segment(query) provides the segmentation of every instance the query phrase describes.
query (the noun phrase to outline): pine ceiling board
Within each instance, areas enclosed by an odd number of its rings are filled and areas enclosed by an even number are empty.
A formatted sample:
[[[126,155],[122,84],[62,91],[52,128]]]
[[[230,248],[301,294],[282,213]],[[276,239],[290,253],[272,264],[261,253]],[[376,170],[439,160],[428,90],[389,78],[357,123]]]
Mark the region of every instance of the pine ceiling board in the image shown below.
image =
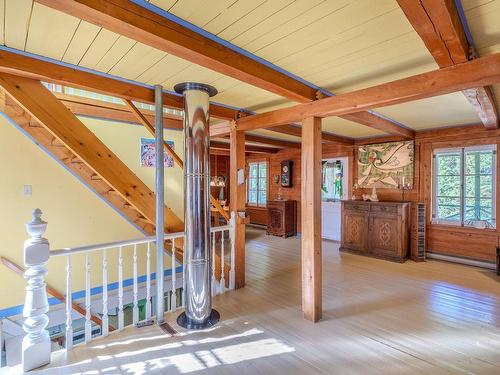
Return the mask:
[[[79,24],[75,33],[72,39],[63,56],[62,61],[72,64],[77,65],[79,64],[86,52],[97,36],[101,28],[82,20]]]
[[[253,131],[247,133],[257,135],[275,138],[277,139],[291,141],[296,142],[300,142],[302,138],[280,133],[278,133],[265,129],[261,129]]]
[[[180,0],[146,0],[148,1],[152,4],[163,9],[168,11],[173,5],[179,1]]]
[[[5,11],[4,16],[5,20],[4,27],[4,41],[6,46],[20,50],[24,50],[25,48],[26,41],[33,4],[33,0],[6,0],[5,5]]]
[[[476,49],[477,49],[480,56],[483,56],[497,52],[500,50],[500,0],[491,0],[487,2],[476,1],[464,1],[464,9],[469,27],[471,31]]]
[[[271,34],[283,24],[290,22],[292,23],[294,19],[301,16],[310,9],[323,2],[322,0],[312,0],[308,1],[304,0],[300,0],[292,3],[264,20],[256,25],[246,30],[235,38],[231,40],[231,42],[246,49],[247,45],[267,34]]]
[[[387,51],[383,49],[389,47],[394,48],[403,47],[408,40],[401,41],[406,36],[416,34],[400,11],[392,11],[381,17],[375,18],[363,25],[337,35],[318,45],[317,41],[322,39],[320,35],[306,36],[306,39],[295,38],[296,43],[308,46],[296,52],[291,53],[274,61],[278,65],[302,77],[314,71],[340,63],[345,59],[353,59],[361,55],[367,56],[382,55]],[[430,57],[422,42],[412,44]],[[308,59],[308,56],[314,56],[314,59]],[[355,70],[351,74],[356,74]]]
[[[183,1],[178,1],[173,4],[168,11],[174,14],[182,19],[187,20],[192,14],[198,10],[210,8],[212,2],[214,1],[208,0],[181,0]]]
[[[227,27],[218,34],[218,36],[225,40],[231,41],[239,35],[258,24],[289,5],[294,1],[292,0],[275,0],[271,1],[266,1],[248,13],[243,18]]]
[[[312,7],[298,17],[284,23],[270,32],[257,39],[244,45],[245,49],[262,57],[271,61],[273,60],[264,54],[260,53],[260,51],[277,42],[303,30],[317,23],[350,4],[347,0],[343,0],[341,1],[325,1],[317,5]]]
[[[312,59],[308,61],[304,56],[316,56],[308,53],[309,48],[318,49],[326,46],[317,47],[319,41],[327,40],[333,50],[328,61],[336,58],[384,41],[398,35],[412,30],[404,16],[398,8],[381,8],[377,6],[362,11],[351,5],[344,7],[315,23],[278,41],[258,50],[259,55],[282,67],[282,61],[289,57],[288,61],[295,61],[296,67],[299,61],[305,61],[307,65],[324,63],[324,59]],[[352,23],[353,18],[360,19],[360,22]],[[370,4],[379,5],[378,1]],[[298,74],[293,69],[292,73]]]
[[[235,4],[239,0],[218,0],[216,1],[211,1],[209,7],[202,7],[194,11],[186,20],[195,25],[199,27],[202,27],[216,17],[225,10]],[[177,15],[174,11],[173,13]]]
[[[320,69],[304,76],[305,79],[313,81],[320,86],[338,93],[348,92],[429,71],[439,69],[434,59],[423,45],[419,36],[412,33],[398,39],[401,40],[366,49],[365,51],[341,58],[333,65],[326,65],[324,69]]]
[[[250,1],[246,0],[239,0],[231,6],[225,9],[217,16],[202,27],[207,31],[212,33],[216,35],[234,23],[242,19],[249,13],[253,10],[258,7],[266,1],[264,0],[254,0]]]
[[[387,107],[377,108],[378,112],[396,120],[415,130],[419,130],[449,126],[462,125],[476,123],[481,123],[476,112],[465,97],[461,92],[456,92],[451,94],[439,96]]]
[[[188,62],[173,55],[165,55],[162,59],[141,74],[137,79],[139,81],[148,84],[158,84],[164,82],[178,73],[192,65],[192,64]]]
[[[215,85],[216,88],[221,88],[216,98],[216,101],[226,104],[242,108],[245,108],[264,103],[269,101],[270,95],[274,95],[275,98],[280,99],[281,97],[277,95],[271,94],[267,91],[245,83],[241,83],[241,84],[233,86],[227,89],[222,89],[222,86]]]
[[[186,68],[169,77],[161,83],[166,89],[173,90],[173,87],[178,83],[190,81],[208,84],[216,78],[221,76],[221,74],[205,68],[195,65],[188,65]]]
[[[120,35],[115,41],[109,49],[103,54],[101,58],[94,68],[100,71],[108,73],[126,54],[129,51],[138,43],[133,40],[126,37]]]
[[[136,43],[113,67],[109,72],[110,74],[122,77],[127,79],[136,80],[142,73],[146,71],[159,61],[166,55],[166,53],[157,49],[145,45],[141,43]]]
[[[386,133],[380,131],[366,126],[343,119],[339,117],[329,117],[322,119],[322,130],[328,132],[341,136],[355,138],[361,138],[373,136],[386,135]]]
[[[4,29],[5,23],[4,25],[5,17],[5,1],[7,0],[0,0],[0,44],[5,44],[5,27]]]
[[[92,69],[96,69],[97,64],[100,62],[103,57],[107,52],[114,44],[120,36],[117,34],[107,30],[101,28],[90,46],[85,53],[80,62],[79,65]]]
[[[78,26],[80,20],[78,18],[59,12],[35,2],[33,6],[32,12],[25,50],[29,52],[59,60],[61,60]]]
[[[337,92],[344,86],[339,82],[346,81],[364,81],[367,77],[374,76],[377,78],[381,72],[397,70],[402,68],[408,64],[409,68],[412,64],[425,65],[425,68],[438,69],[432,56],[427,50],[416,33],[406,33],[379,44],[355,51],[353,53],[339,57],[332,61],[328,61],[321,65],[316,65],[308,69],[300,70],[304,79],[310,80],[322,85],[334,86],[334,91]],[[333,49],[329,48],[322,52],[318,50],[319,59],[327,59],[327,55]],[[385,65],[398,67],[396,69],[388,67]]]

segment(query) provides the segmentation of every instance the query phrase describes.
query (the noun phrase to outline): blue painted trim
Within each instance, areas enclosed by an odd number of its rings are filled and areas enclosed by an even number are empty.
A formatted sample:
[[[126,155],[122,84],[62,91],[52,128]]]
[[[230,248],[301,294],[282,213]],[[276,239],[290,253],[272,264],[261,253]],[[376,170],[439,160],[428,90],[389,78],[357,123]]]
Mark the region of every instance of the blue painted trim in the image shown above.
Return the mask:
[[[473,47],[473,51],[475,55],[474,57],[478,58],[477,54],[477,51],[475,50],[475,46],[471,31],[468,25],[467,19],[462,5],[461,0],[455,0],[456,9],[462,24],[466,38],[470,46]]]
[[[19,306],[14,306],[0,310],[0,318],[6,318],[8,317],[22,314],[23,309],[24,305],[17,305]],[[72,299],[74,300],[83,299],[85,296],[85,290],[80,290],[82,291],[72,292]],[[101,285],[97,287],[91,288],[91,296],[102,294],[103,289]],[[49,306],[54,306],[62,303],[59,299],[52,297],[48,298]],[[109,292],[110,291],[118,289],[119,285],[119,282],[109,283],[107,288]],[[123,287],[133,286],[133,278],[128,278],[130,279],[123,280]],[[146,282],[147,276],[146,274],[138,277],[138,284]],[[164,277],[171,276],[172,272],[170,269],[164,271]],[[183,272],[183,266],[176,267],[176,274]],[[156,280],[156,273],[151,273],[151,280]]]
[[[120,216],[130,224],[137,230],[145,236],[148,234],[141,228],[127,218],[123,213],[119,211],[112,205],[101,196],[98,192],[67,166],[60,160],[51,154],[44,146],[40,144],[28,133],[14,121],[8,116],[3,112],[0,111],[0,115],[1,115],[10,123],[28,138],[32,142],[37,146],[52,159],[55,161],[78,180],[81,183],[91,191],[101,200]]]

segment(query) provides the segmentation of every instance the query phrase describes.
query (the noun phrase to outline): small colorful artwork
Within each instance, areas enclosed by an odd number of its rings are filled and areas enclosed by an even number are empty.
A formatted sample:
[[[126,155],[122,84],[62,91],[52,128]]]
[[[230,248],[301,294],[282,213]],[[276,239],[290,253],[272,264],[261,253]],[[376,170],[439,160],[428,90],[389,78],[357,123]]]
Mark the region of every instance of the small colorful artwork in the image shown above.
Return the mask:
[[[155,139],[151,139],[141,138],[140,153],[141,163],[141,167],[156,167],[156,152]],[[173,168],[174,164],[173,158],[165,152],[164,155],[164,168]],[[174,141],[165,141],[173,150],[174,148]]]
[[[392,142],[367,145],[358,147],[358,187],[363,188],[370,188],[375,185],[378,188],[399,188],[403,186],[410,189],[413,187],[414,165],[414,141],[405,141],[403,142]]]

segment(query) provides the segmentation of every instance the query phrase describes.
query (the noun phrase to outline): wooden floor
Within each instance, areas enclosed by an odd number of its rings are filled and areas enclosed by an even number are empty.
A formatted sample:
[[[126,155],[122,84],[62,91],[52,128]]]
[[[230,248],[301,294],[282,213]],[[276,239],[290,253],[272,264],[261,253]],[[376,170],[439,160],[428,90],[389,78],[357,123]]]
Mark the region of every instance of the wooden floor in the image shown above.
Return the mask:
[[[244,289],[216,297],[213,304],[221,313],[222,323],[209,331],[185,333],[175,325],[175,315],[169,315],[167,319],[181,333],[171,338],[155,326],[140,329],[130,328],[104,339],[98,339],[90,345],[75,348],[66,360],[59,352],[50,368],[35,372],[47,374],[136,374],[157,373],[166,374],[189,373],[216,374],[382,374],[500,374],[500,279],[490,271],[433,261],[418,263],[397,264],[338,252],[338,243],[324,242],[323,254],[324,292],[324,319],[315,325],[302,319],[300,308],[300,241],[294,238],[284,239],[266,236],[262,230],[249,229],[247,248],[247,285]]]

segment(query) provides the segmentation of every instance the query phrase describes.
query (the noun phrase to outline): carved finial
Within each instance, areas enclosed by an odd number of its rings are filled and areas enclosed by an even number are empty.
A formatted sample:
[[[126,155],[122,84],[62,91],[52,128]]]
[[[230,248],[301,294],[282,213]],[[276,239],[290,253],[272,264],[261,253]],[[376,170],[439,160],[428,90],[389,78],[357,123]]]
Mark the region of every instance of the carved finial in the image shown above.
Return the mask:
[[[46,229],[47,225],[47,223],[41,219],[42,213],[42,211],[38,208],[32,212],[32,218],[31,222],[27,223],[26,226],[27,231],[30,236],[35,239],[40,239],[44,233]]]

